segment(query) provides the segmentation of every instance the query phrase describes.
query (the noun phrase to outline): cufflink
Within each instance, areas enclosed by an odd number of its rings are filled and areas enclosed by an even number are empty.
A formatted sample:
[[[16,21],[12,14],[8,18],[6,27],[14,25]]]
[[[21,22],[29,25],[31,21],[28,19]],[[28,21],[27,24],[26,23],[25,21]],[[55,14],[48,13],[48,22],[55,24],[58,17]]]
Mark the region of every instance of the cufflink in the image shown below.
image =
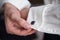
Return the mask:
[[[33,21],[32,20],[31,25],[34,25],[35,21]]]

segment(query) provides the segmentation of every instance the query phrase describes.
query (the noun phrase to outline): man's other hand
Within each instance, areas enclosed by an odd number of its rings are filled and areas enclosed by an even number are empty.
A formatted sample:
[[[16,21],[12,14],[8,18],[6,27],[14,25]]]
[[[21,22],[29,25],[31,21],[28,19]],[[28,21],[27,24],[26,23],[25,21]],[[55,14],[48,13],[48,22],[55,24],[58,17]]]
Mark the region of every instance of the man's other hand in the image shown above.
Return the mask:
[[[18,35],[21,36],[25,36],[30,35],[36,32],[34,31],[36,30],[34,30],[30,28],[32,26],[26,22],[26,20],[28,13],[28,8],[25,8],[20,11],[14,6],[13,5],[9,3],[5,3],[4,5],[4,9],[5,21],[6,29],[7,33],[12,34]]]

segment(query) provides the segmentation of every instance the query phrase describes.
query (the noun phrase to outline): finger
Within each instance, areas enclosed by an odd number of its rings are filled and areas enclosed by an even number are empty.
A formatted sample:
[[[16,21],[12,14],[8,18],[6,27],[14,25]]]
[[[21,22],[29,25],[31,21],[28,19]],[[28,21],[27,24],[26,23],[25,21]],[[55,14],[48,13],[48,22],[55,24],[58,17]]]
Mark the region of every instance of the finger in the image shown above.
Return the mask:
[[[37,30],[31,30],[30,32],[24,35],[25,36],[31,35],[37,32],[35,31]]]
[[[21,17],[20,20],[17,21],[18,24],[24,28],[27,29],[32,29],[30,28],[31,26],[31,25],[23,19]]]
[[[10,20],[8,19],[6,23],[6,27],[7,33],[12,34],[23,36],[24,35],[28,32],[27,31],[19,29],[13,25],[14,23]]]
[[[28,12],[29,12],[29,8],[25,8],[20,11],[21,15],[22,18],[26,20],[27,20]]]
[[[5,19],[6,31],[8,33],[12,33],[12,29],[10,28],[14,27],[13,24],[13,23],[7,16]]]
[[[7,27],[7,31],[9,34],[13,34],[23,36],[27,36],[31,31],[26,30],[22,30],[12,25],[14,24],[9,18],[7,21],[7,25],[6,29]]]
[[[14,23],[14,27],[15,27],[21,30],[26,30],[26,32],[29,32],[33,29],[29,28],[31,29],[26,29],[23,27],[22,27],[16,23]],[[23,32],[22,31],[22,33],[23,33]]]
[[[5,15],[9,17],[10,19],[15,20],[16,18],[16,20],[20,18],[20,15],[19,10],[16,10],[18,9],[13,6],[9,4],[9,6],[7,5],[5,6],[5,10],[4,11]]]
[[[30,30],[29,32],[28,30],[17,27],[17,26],[16,24],[16,29],[14,29],[18,31],[19,29],[19,32],[14,31],[16,32],[13,33],[20,35],[21,36],[26,36],[34,33],[34,31]]]
[[[16,35],[23,36],[28,34],[26,33],[30,33],[25,30],[22,30],[14,28],[12,28],[12,33]]]
[[[12,14],[11,19],[17,23],[21,26],[26,29],[30,29],[31,25],[27,23],[25,19],[21,18],[19,14],[18,15],[16,14]]]

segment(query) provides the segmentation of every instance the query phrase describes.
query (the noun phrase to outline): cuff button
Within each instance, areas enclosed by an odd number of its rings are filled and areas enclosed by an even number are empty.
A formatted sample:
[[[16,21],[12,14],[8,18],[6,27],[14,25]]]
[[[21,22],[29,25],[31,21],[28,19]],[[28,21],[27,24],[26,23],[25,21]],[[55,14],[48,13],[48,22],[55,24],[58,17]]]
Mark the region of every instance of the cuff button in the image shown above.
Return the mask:
[[[33,21],[32,20],[31,25],[34,25],[35,21]]]

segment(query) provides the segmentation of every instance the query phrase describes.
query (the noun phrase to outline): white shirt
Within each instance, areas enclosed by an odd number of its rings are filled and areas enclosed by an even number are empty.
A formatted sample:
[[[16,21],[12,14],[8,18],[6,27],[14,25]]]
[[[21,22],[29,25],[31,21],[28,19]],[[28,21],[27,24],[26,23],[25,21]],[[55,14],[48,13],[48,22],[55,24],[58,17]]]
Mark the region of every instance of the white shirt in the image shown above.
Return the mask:
[[[29,10],[28,18],[27,18],[27,22],[31,24],[32,21],[35,21],[35,24],[34,25],[33,24],[31,28],[35,29],[41,32],[45,32],[45,33],[57,34],[60,35],[60,20],[59,19],[60,19],[60,14],[59,14],[60,13],[59,10],[60,10],[59,8],[60,6],[57,6],[56,7],[53,5],[50,4],[49,5],[39,6],[38,7],[32,7],[32,8],[30,8],[30,10]],[[8,2],[10,3],[16,7],[20,10],[23,9],[24,7],[27,7],[27,6],[30,7],[30,4],[28,0],[26,0],[26,2],[21,0],[21,1],[13,0],[13,1],[12,0],[4,0],[4,1],[2,0],[2,1],[0,1],[0,2],[2,2],[3,5],[4,3]],[[27,3],[26,5],[25,3]],[[55,9],[54,11],[53,9]],[[3,2],[2,1],[3,1]],[[28,5],[29,5],[29,6]],[[58,8],[58,9],[57,8]],[[57,10],[56,10],[57,9]],[[53,10],[53,11],[52,10]],[[58,11],[57,11],[58,10]],[[55,13],[55,14],[54,14]]]
[[[0,0],[0,4],[1,2],[0,6],[1,6],[5,3],[10,3],[20,10],[21,10],[26,7],[29,8],[31,5],[29,1],[27,0]]]
[[[31,27],[32,28],[38,30],[38,31],[47,33],[60,35],[60,5],[56,4],[58,5],[53,4],[49,4],[44,6],[33,7],[30,9],[29,14],[27,20],[27,22],[31,24],[32,21],[36,21],[35,22]]]

